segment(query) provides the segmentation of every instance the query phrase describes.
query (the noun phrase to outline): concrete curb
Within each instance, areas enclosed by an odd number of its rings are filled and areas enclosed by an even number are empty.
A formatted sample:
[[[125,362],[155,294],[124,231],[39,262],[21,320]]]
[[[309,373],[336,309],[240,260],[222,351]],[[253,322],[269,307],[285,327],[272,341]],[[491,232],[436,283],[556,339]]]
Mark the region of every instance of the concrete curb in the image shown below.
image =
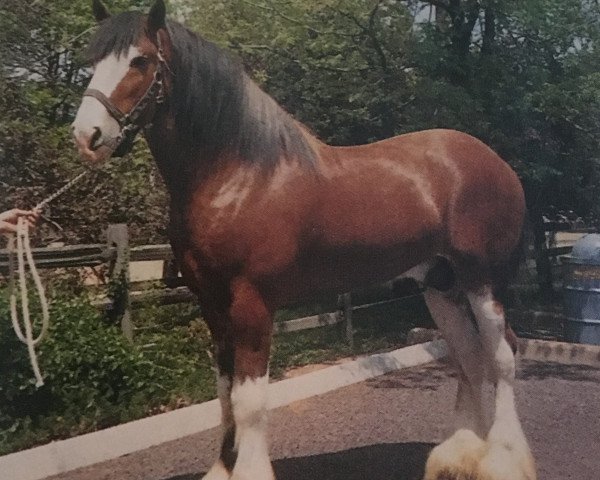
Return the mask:
[[[112,459],[215,427],[220,424],[220,407],[217,399],[208,402],[121,425],[115,427],[0,457],[0,470],[3,478],[14,480],[38,480],[75,469]],[[322,394],[396,370],[425,364],[443,358],[448,354],[445,342],[439,340],[403,348],[390,352],[368,356],[296,377],[269,384],[269,410],[297,401]]]
[[[115,427],[0,457],[0,470],[3,478],[14,480],[37,480],[115,458],[216,427],[220,422],[220,407],[217,399],[207,402],[121,425]],[[296,377],[269,384],[269,409],[277,408],[294,402],[325,393],[397,370],[429,363],[447,356],[447,346],[443,340],[435,340],[385,353],[372,355],[329,367]],[[600,346],[520,339],[519,344],[520,359],[553,362],[570,365],[583,365],[600,368]]]
[[[519,339],[519,349],[520,359],[550,362],[554,362],[566,365],[582,365],[600,368],[600,346],[594,345],[578,344],[550,341],[523,339]]]

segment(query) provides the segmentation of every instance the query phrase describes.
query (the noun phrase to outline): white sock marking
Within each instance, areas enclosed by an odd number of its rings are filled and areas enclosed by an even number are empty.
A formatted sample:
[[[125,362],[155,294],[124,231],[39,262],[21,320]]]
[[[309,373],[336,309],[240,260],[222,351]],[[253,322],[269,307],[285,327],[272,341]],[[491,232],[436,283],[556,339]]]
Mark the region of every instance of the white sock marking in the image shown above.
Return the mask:
[[[232,478],[248,480],[274,480],[274,475],[270,462],[266,435],[267,421],[266,411],[268,375],[255,379],[247,379],[240,383],[238,380],[234,380],[231,395],[232,406],[236,429],[235,443],[238,454]]]
[[[514,354],[505,338],[505,320],[503,312],[498,310],[496,303],[490,290],[486,290],[483,294],[468,293],[468,297],[477,321],[483,347],[487,354],[490,365],[490,372],[495,378],[497,384],[496,389],[494,421],[488,436],[489,441],[505,442],[520,449],[528,448],[516,410],[514,396],[515,362]]]

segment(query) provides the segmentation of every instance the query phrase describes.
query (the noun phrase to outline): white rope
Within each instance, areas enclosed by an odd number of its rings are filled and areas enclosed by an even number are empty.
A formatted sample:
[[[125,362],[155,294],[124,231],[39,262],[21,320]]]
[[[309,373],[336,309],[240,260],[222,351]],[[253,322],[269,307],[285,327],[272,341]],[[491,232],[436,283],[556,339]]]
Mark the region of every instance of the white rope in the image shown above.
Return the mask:
[[[36,380],[36,388],[44,385],[37,358],[35,347],[44,337],[49,327],[49,315],[48,304],[40,277],[34,262],[29,240],[29,228],[25,218],[19,218],[17,226],[17,234],[10,237],[8,249],[11,262],[14,262],[15,242],[16,236],[16,250],[18,265],[19,286],[21,305],[22,319],[25,329],[24,335],[20,324],[17,306],[17,292],[15,286],[14,269],[10,268],[9,276],[10,288],[10,303],[11,317],[13,328],[19,340],[27,345],[31,364]],[[29,308],[29,294],[28,290],[25,265],[26,261],[34,281],[42,310],[42,325],[40,333],[34,338],[32,321]]]
[[[34,208],[34,210],[41,210],[47,206],[51,202],[61,195],[73,186],[77,182],[87,174],[89,173],[89,170],[86,170],[81,173],[68,182],[62,187],[54,193],[39,203]]]
[[[17,223],[17,233],[8,235],[9,275],[10,309],[12,325],[16,335],[20,341],[27,345],[31,365],[36,381],[36,388],[45,385],[40,371],[35,348],[43,339],[47,332],[49,325],[49,312],[48,303],[42,283],[34,261],[29,238],[29,226],[25,218],[21,217]],[[42,321],[40,333],[34,338],[34,329],[29,308],[29,296],[26,272],[26,262],[34,282],[40,301],[42,313]],[[34,210],[42,210],[45,206],[70,188],[89,171],[84,171],[36,206]],[[22,318],[19,319],[14,259],[15,253],[17,258],[17,266],[19,281],[18,289],[20,293],[21,310]],[[25,334],[21,327],[21,320],[25,329]]]

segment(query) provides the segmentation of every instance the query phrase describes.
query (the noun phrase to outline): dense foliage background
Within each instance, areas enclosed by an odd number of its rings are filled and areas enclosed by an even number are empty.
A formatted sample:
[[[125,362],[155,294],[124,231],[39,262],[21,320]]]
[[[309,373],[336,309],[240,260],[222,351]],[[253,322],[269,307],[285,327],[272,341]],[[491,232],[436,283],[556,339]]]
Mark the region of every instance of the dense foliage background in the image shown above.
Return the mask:
[[[257,81],[285,107],[323,139],[334,144],[363,143],[414,130],[436,127],[454,128],[472,133],[495,148],[519,173],[525,185],[533,220],[551,206],[594,217],[599,212],[600,51],[594,48],[600,36],[600,8],[595,0],[439,0],[418,2],[411,0],[173,0],[169,6],[172,16],[237,54]],[[67,131],[90,73],[80,56],[94,26],[88,0],[35,1],[3,0],[0,4],[0,112],[0,208],[14,205],[31,206],[80,170]],[[135,152],[125,160],[111,164],[54,205],[49,215],[56,224],[43,230],[37,240],[97,241],[108,222],[129,222],[134,243],[165,241],[165,194],[142,140]],[[149,1],[116,0],[107,2],[112,11],[148,7]]]
[[[290,112],[310,127],[319,137],[335,145],[364,143],[410,131],[435,127],[454,128],[474,134],[498,151],[518,172],[526,189],[531,219],[537,223],[550,208],[568,210],[592,219],[600,216],[600,5],[595,0],[404,0],[171,0],[170,14],[238,56],[252,76]],[[41,347],[40,360],[48,384],[38,391],[34,388],[25,351],[11,333],[5,296],[0,287],[0,453],[89,430],[211,397],[214,393],[207,332],[193,307],[163,310],[151,306],[135,314],[136,336],[133,344],[127,343],[119,331],[81,297],[81,289],[51,292],[53,331]],[[89,0],[0,0],[0,208],[32,206],[82,170],[67,132],[91,72],[80,55],[94,26]],[[68,193],[46,213],[48,221],[37,232],[34,241],[99,242],[108,223],[128,222],[133,244],[165,242],[165,190],[141,139],[127,159],[113,162]],[[311,358],[307,350],[332,355],[332,331],[276,344],[274,370]],[[106,0],[112,11],[148,7],[151,0]],[[386,329],[379,325],[365,334],[363,346],[383,345],[377,336]],[[396,333],[401,312],[381,316],[393,319]],[[426,316],[417,304],[410,318]]]

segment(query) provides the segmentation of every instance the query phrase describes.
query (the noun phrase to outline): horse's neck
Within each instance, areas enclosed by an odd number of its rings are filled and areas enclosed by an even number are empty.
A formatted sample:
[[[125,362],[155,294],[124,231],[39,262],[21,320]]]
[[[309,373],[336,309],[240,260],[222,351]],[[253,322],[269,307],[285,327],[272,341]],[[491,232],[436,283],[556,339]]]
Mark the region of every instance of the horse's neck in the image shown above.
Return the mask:
[[[192,181],[195,174],[195,167],[189,156],[190,149],[185,147],[178,137],[177,133],[174,129],[173,122],[167,117],[155,120],[151,131],[146,135],[146,139],[159,171],[166,185],[168,191],[172,199],[183,199],[192,187]]]
[[[185,203],[193,193],[202,188],[202,183],[211,177],[212,173],[224,164],[239,163],[273,170],[282,159],[296,158],[308,168],[314,167],[321,144],[304,127],[297,123],[266,93],[245,74],[242,79],[243,87],[239,92],[240,109],[228,108],[213,118],[208,115],[201,117],[207,125],[196,125],[198,132],[190,132],[186,125],[177,124],[173,110],[175,102],[167,102],[154,120],[152,129],[147,134],[148,142],[173,201],[180,204]],[[223,128],[213,131],[218,118],[223,124]],[[226,121],[226,115],[237,115],[234,121]],[[224,155],[231,157],[233,153],[234,158],[223,159]],[[221,169],[218,174],[223,178]],[[229,137],[218,137],[225,134]],[[213,132],[212,136],[205,132]]]

